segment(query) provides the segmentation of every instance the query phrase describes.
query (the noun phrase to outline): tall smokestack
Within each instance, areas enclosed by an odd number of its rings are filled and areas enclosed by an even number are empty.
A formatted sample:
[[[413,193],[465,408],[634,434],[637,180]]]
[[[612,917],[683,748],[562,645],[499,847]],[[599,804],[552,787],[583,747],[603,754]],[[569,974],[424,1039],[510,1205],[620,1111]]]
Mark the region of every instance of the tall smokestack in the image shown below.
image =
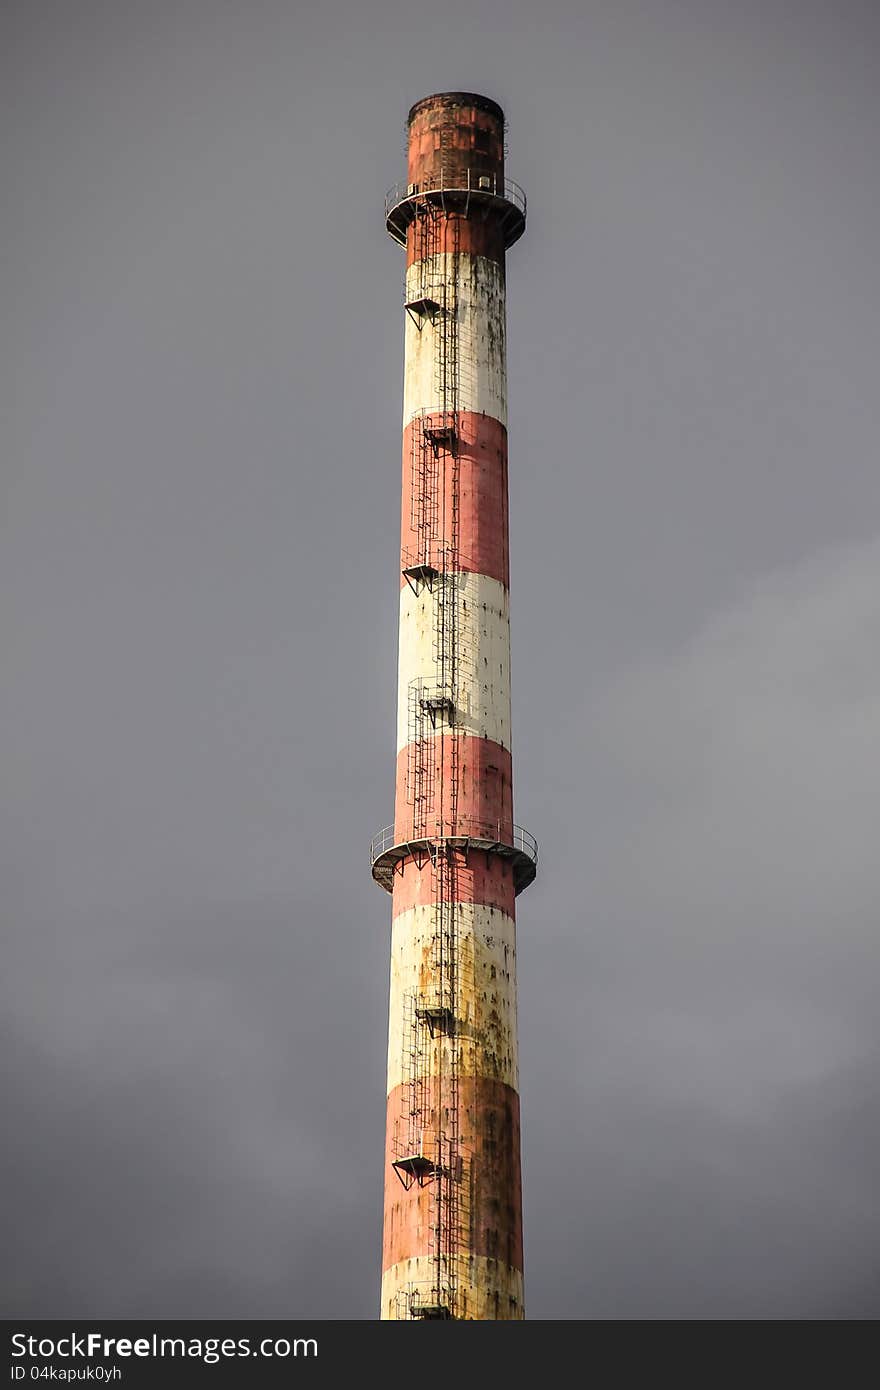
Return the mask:
[[[505,252],[524,232],[526,205],[522,191],[504,177],[504,112],[486,97],[457,92],[428,96],[409,111],[408,178],[387,196],[387,232],[406,249],[403,475],[395,822],[372,843],[372,876],[393,896],[381,1318],[521,1319],[524,1315],[516,1003],[515,896],[536,877],[537,844],[513,822],[509,649]]]

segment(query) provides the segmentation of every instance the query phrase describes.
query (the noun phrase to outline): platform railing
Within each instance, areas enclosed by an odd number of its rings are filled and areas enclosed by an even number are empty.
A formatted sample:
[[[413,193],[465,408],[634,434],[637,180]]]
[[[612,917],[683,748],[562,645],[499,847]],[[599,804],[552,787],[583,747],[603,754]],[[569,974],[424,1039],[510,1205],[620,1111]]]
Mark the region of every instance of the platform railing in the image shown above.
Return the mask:
[[[464,172],[464,182],[461,177],[447,178],[429,177],[413,184],[401,179],[389,189],[385,198],[385,213],[386,219],[396,207],[411,198],[415,198],[425,194],[450,193],[494,196],[512,204],[525,216],[527,211],[526,194],[520,185],[511,179],[467,168]]]
[[[371,866],[384,855],[393,849],[411,842],[406,839],[399,841],[395,838],[395,827],[393,824],[383,828],[372,837],[370,847],[370,860]],[[538,858],[538,842],[525,828],[514,824],[513,829],[512,848],[525,855],[536,865]],[[432,843],[438,843],[445,839],[454,840],[466,839],[476,842],[508,845],[508,841],[501,837],[500,825],[494,838],[491,834],[452,836],[429,836],[423,837]]]

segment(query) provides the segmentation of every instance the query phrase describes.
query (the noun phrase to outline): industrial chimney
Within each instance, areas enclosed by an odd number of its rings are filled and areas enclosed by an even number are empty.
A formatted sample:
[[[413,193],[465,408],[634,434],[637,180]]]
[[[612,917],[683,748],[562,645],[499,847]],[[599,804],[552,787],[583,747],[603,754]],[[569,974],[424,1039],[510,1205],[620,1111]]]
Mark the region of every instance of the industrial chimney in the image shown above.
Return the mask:
[[[516,1001],[515,898],[536,876],[537,845],[513,820],[510,696],[505,256],[525,229],[526,199],[504,173],[504,112],[486,97],[455,91],[422,99],[408,113],[408,178],[386,198],[386,230],[406,250],[404,412],[395,821],[372,842],[372,877],[392,895],[391,967],[383,1263],[381,1319],[521,1319],[524,1315]]]

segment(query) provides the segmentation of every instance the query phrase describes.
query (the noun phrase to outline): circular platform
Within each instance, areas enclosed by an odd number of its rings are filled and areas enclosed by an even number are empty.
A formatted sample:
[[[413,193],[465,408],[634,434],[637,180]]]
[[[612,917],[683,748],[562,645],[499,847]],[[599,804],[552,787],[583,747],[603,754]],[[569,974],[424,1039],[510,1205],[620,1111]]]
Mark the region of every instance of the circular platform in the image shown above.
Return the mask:
[[[453,836],[421,838],[395,842],[393,825],[386,827],[372,838],[370,854],[372,877],[388,893],[392,893],[395,867],[407,858],[429,857],[433,850],[443,845],[464,851],[476,850],[497,855],[512,863],[515,893],[519,894],[535,880],[537,868],[538,848],[536,839],[520,826],[513,826],[513,843],[472,836]]]
[[[401,182],[393,186],[385,196],[386,227],[390,236],[401,245],[406,246],[407,228],[414,219],[419,204],[425,202],[467,215],[473,210],[486,218],[492,213],[497,215],[503,234],[505,247],[509,248],[520,238],[525,230],[527,203],[523,189],[513,181],[467,170],[465,184],[451,187]]]

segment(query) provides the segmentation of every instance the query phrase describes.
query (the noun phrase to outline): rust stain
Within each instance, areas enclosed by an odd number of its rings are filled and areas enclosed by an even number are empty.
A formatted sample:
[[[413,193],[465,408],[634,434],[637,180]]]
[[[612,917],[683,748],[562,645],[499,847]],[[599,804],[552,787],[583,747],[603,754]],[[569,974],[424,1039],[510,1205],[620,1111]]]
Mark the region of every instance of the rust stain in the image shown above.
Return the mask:
[[[455,993],[458,1022],[456,1033],[459,1049],[458,1073],[489,1077],[516,1087],[517,1081],[516,1012],[516,970],[502,969],[499,962],[515,957],[515,920],[491,906],[457,902],[457,957]],[[390,1091],[404,1079],[406,1054],[409,1042],[402,1023],[403,999],[414,990],[426,999],[439,998],[440,984],[436,976],[436,944],[440,908],[431,903],[394,916],[392,928],[392,966],[389,1029],[388,1085]],[[448,1072],[448,1039],[442,1034],[424,1042],[423,1066],[426,1077]]]

